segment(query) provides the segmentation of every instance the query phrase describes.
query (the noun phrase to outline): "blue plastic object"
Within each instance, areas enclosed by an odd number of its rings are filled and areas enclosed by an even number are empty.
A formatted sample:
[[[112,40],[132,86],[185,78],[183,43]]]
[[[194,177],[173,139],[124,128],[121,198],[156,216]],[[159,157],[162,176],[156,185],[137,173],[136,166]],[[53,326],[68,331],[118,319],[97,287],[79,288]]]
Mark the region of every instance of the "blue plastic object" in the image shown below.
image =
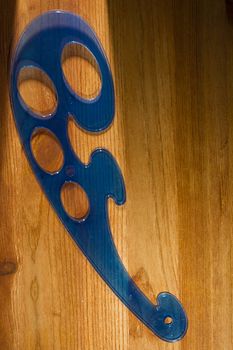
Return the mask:
[[[177,298],[170,293],[164,292],[158,295],[156,304],[151,303],[148,299],[136,285],[124,267],[114,244],[109,225],[107,206],[108,197],[112,197],[119,206],[126,201],[124,181],[120,170],[114,158],[107,150],[99,149],[92,153],[90,163],[85,166],[75,155],[70,144],[67,132],[67,124],[69,115],[73,116],[79,125],[90,132],[105,130],[113,120],[115,107],[113,82],[110,68],[100,43],[93,31],[83,19],[71,13],[60,11],[51,11],[37,18],[27,27],[18,44],[11,66],[11,102],[19,134],[29,161],[36,176],[53,207],[75,242],[80,248],[99,274],[126,306],[148,327],[159,337],[166,341],[173,342],[179,340],[185,335],[187,328],[187,318],[184,310]],[[102,81],[102,86],[99,96],[92,100],[86,100],[78,96],[72,91],[67,83],[62,70],[61,63],[62,52],[66,44],[73,42],[85,46],[94,56],[99,65]],[[56,89],[58,101],[56,111],[45,118],[34,113],[23,101],[18,90],[18,78],[20,70],[26,67],[36,67],[44,71],[51,79]],[[33,132],[39,128],[44,128],[54,133],[62,145],[64,156],[64,164],[62,169],[54,174],[47,173],[40,167],[34,158],[30,144]],[[88,195],[90,206],[89,215],[84,219],[79,221],[72,218],[67,214],[62,205],[60,192],[64,183],[72,181],[79,184]],[[173,320],[169,323],[165,322],[167,317]]]

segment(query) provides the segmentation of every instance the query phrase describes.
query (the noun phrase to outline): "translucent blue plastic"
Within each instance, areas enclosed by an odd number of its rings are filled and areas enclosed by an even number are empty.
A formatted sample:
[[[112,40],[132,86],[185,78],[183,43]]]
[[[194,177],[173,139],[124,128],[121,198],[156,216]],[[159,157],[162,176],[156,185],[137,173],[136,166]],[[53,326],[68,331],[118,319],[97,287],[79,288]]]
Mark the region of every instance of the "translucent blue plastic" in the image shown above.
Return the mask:
[[[19,134],[30,164],[36,176],[54,209],[76,243],[103,279],[127,307],[148,327],[159,337],[166,341],[173,342],[179,340],[185,335],[187,328],[187,317],[178,299],[170,293],[164,292],[158,295],[154,305],[148,299],[136,285],[124,267],[114,244],[109,225],[107,201],[111,196],[118,205],[123,204],[126,199],[124,181],[120,170],[114,158],[107,150],[99,149],[93,152],[88,165],[83,164],[74,153],[71,147],[67,131],[67,124],[69,115],[73,116],[79,125],[90,132],[105,130],[113,121],[115,106],[113,81],[109,65],[99,41],[93,31],[83,19],[73,14],[61,11],[53,11],[44,14],[32,22],[23,33],[12,61],[11,72],[11,96],[12,106]],[[99,65],[102,81],[102,86],[99,96],[90,101],[82,99],[73,92],[68,85],[64,76],[61,65],[62,53],[65,45],[74,42],[84,45],[94,56]],[[25,67],[37,67],[44,71],[51,79],[56,89],[58,100],[58,104],[55,112],[46,118],[36,115],[24,102],[19,94],[17,82],[20,70]],[[38,128],[44,128],[54,133],[62,145],[64,156],[64,164],[61,170],[54,174],[47,173],[40,167],[34,158],[30,144],[32,134]],[[62,205],[60,191],[65,182],[77,182],[84,189],[88,196],[90,204],[90,210],[88,216],[83,220],[78,221],[68,216]],[[168,316],[173,320],[169,325],[165,320]]]

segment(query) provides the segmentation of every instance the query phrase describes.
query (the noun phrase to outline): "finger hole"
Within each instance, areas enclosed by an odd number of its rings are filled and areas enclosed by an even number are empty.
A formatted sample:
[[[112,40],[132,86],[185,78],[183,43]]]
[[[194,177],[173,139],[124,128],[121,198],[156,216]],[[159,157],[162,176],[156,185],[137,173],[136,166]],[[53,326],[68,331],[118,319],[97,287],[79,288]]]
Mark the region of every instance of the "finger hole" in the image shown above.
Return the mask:
[[[37,162],[42,169],[47,172],[51,174],[58,173],[61,169],[64,163],[64,156],[62,148],[60,143],[54,134],[47,129],[42,128],[38,128],[32,135],[31,142],[31,149],[34,157]]]
[[[70,43],[65,46],[62,55],[62,67],[65,78],[69,86],[76,94],[85,99],[91,100],[97,97],[100,93],[102,84],[101,75],[98,63],[92,53],[84,46],[80,44],[76,43]]]
[[[72,182],[66,182],[63,186],[61,190],[61,201],[64,209],[69,216],[74,219],[80,220],[84,220],[88,216],[90,208],[88,196],[82,187],[76,183]]]
[[[41,117],[46,117],[50,116],[55,110],[57,106],[57,94],[54,85],[51,80],[45,72],[38,68],[33,66],[29,66],[21,69],[18,76],[18,82],[17,80],[19,94],[23,102],[26,106],[30,110],[37,115]]]

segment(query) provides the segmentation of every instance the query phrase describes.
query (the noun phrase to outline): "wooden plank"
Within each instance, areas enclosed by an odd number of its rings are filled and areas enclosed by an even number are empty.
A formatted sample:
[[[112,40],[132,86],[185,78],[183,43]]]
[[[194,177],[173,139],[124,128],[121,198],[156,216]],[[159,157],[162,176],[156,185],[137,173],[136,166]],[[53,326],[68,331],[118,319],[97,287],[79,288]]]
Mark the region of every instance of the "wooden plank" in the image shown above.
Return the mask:
[[[233,215],[232,198],[233,108],[233,18],[226,11],[225,2],[216,0],[192,1],[95,0],[75,1],[55,0],[35,2],[28,0],[18,0],[14,7],[13,0],[7,8],[5,2],[0,1],[1,27],[0,58],[1,62],[0,127],[0,194],[0,306],[0,349],[76,349],[80,350],[103,349],[141,350],[194,349],[232,349],[232,234]],[[167,290],[175,294],[182,300],[189,317],[189,330],[184,340],[175,344],[167,344],[157,338],[133,316],[129,313],[97,275],[69,237],[45,198],[28,165],[16,132],[7,94],[7,61],[11,41],[15,43],[27,23],[41,13],[56,8],[72,11],[84,17],[95,30],[107,54],[113,72],[116,92],[116,118],[111,128],[104,134],[93,136],[83,133],[72,121],[69,128],[71,140],[75,150],[82,160],[87,161],[92,150],[100,146],[108,148],[117,159],[124,173],[127,191],[127,204],[118,208],[111,200],[109,207],[112,232],[119,252],[130,273],[146,295],[153,301],[160,291]],[[73,71],[73,80],[92,87],[94,81]],[[39,86],[38,101],[44,106],[46,101],[43,88]],[[70,62],[70,70],[74,69],[75,63]]]
[[[4,222],[5,228],[1,225],[1,235],[6,241],[4,246],[2,260],[13,261],[19,266],[14,278],[8,295],[8,306],[2,301],[9,319],[9,324],[3,321],[1,325],[2,329],[1,336],[4,349],[104,349],[111,348],[122,349],[127,348],[126,344],[128,336],[127,327],[127,311],[102,281],[74,244],[53,211],[39,187],[27,162],[18,138],[8,102],[5,111],[4,123],[1,132],[4,136],[4,146],[6,155],[2,162],[1,191],[1,217],[5,218]],[[108,16],[106,4],[102,1],[77,3],[76,1],[59,3],[58,1],[43,2],[19,1],[17,7],[15,30],[15,42],[27,23],[41,13],[50,9],[60,7],[80,14],[92,25],[98,34],[108,55],[110,55],[108,32]],[[122,218],[122,210],[115,211],[112,204],[113,228],[118,234],[119,246],[123,246],[122,227],[124,222]],[[106,147],[111,145],[119,154],[117,143],[122,138],[117,134],[119,127],[115,120],[115,133],[110,133],[107,138]],[[34,98],[43,105],[50,96],[44,94],[43,87]],[[87,152],[92,149],[92,142],[88,151],[85,147],[87,141],[84,136],[78,152]],[[16,253],[13,257],[4,252],[6,244]],[[29,88],[28,95],[32,94]],[[75,137],[77,131],[73,131]]]

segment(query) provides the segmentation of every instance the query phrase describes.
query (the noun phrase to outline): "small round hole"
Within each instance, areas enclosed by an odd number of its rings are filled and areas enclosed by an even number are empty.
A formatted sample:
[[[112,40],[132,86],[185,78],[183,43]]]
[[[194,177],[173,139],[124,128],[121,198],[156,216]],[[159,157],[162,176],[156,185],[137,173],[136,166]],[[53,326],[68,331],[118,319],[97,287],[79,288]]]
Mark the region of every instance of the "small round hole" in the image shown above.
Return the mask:
[[[64,208],[67,214],[72,218],[79,220],[84,220],[87,216],[89,212],[89,202],[88,197],[86,193],[82,187],[76,183],[72,182],[68,182],[63,185],[63,186],[61,190],[61,200]]]
[[[71,43],[66,45],[63,51],[62,58],[62,66],[64,75],[68,84],[73,91],[78,95],[84,98],[89,100],[93,99],[99,95],[101,88],[101,75],[99,67],[97,62],[95,58],[89,50],[84,46],[80,44],[75,43]]]
[[[64,161],[64,157],[62,148],[59,141],[54,134],[47,129],[39,128],[33,134],[31,140],[31,148],[35,159],[42,169],[51,174],[56,173],[62,168]]]
[[[170,325],[173,321],[173,319],[169,316],[167,316],[164,320],[164,324]]]
[[[41,117],[47,117],[51,115],[55,110],[57,106],[57,96],[55,88],[51,80],[45,72],[38,68],[33,66],[29,66],[21,69],[18,76],[18,88],[20,96],[23,101],[31,111]]]

